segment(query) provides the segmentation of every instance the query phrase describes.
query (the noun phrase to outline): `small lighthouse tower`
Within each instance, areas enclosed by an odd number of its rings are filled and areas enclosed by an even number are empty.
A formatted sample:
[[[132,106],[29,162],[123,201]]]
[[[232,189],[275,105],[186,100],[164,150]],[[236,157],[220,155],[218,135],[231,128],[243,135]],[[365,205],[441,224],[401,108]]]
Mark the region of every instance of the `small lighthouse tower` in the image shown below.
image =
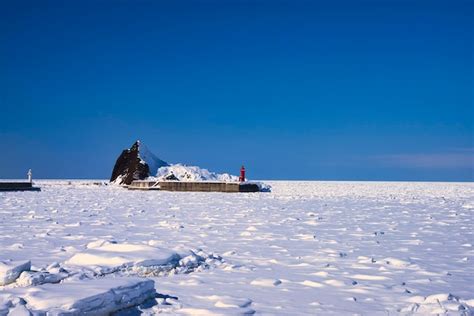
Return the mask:
[[[29,184],[30,183],[32,183],[32,171],[33,170],[29,169],[27,175]]]
[[[244,166],[242,165],[241,169],[240,170],[240,174],[239,181],[242,182],[246,181],[245,174],[246,171]]]

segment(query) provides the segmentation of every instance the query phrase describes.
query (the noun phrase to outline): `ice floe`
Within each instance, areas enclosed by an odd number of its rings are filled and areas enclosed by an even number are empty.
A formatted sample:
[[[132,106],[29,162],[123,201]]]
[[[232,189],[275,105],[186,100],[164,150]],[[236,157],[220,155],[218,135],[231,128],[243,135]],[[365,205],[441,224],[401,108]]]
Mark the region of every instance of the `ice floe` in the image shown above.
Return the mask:
[[[153,280],[140,278],[126,277],[128,278],[102,278],[91,280],[84,280],[80,281],[76,280],[57,284],[46,284],[38,286],[12,289],[7,291],[7,294],[3,293],[3,303],[0,295],[0,315],[7,312],[14,313],[21,311],[25,311],[40,315],[42,314],[53,315],[105,315],[126,308],[138,305],[149,299],[154,299],[156,295]]]

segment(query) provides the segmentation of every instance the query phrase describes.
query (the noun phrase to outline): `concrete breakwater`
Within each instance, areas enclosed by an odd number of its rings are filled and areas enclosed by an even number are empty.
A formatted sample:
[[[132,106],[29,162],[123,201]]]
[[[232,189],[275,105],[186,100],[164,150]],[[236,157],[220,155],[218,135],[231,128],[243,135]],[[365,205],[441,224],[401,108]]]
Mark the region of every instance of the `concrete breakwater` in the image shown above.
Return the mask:
[[[0,181],[0,191],[38,191],[42,190],[38,187],[33,187],[32,183],[30,182],[6,182]]]
[[[153,190],[176,191],[205,192],[245,192],[260,192],[260,187],[258,184],[245,182],[240,183],[236,182],[205,182],[169,181],[159,181],[137,180],[128,185],[128,189],[133,190]]]

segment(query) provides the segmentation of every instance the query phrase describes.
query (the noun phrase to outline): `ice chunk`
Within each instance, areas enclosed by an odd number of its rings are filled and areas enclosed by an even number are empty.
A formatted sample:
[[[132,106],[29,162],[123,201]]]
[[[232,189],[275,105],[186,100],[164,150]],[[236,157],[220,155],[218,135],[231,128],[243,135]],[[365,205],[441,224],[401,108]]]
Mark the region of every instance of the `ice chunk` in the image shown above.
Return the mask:
[[[16,306],[9,310],[8,316],[30,316],[31,314],[29,310],[27,309],[25,305],[16,305]]]
[[[15,282],[15,281],[23,271],[28,271],[31,267],[31,263],[28,259],[28,261],[0,261],[0,286],[9,284]]]
[[[4,293],[0,293],[0,316],[7,315],[9,311],[9,308],[13,305],[10,298],[8,294]]]
[[[84,314],[103,315],[122,309],[138,305],[151,298],[155,298],[156,294],[153,280],[133,277],[104,279],[103,278],[91,280],[77,280],[54,285],[48,284],[27,288],[18,288],[10,290],[25,300],[29,309],[37,313],[47,313],[52,315],[65,314],[69,314],[80,315]]]
[[[23,271],[20,275],[16,281],[19,286],[25,286],[38,285],[48,283],[57,283],[64,279],[64,278],[68,277],[68,273],[63,272],[59,273],[39,272],[27,271]]]
[[[12,294],[7,292],[0,292],[0,316],[7,316],[5,315],[11,316],[30,315],[29,311],[23,306],[27,303],[23,299]]]
[[[141,266],[133,268],[133,272],[141,276],[161,276],[171,274],[185,274],[197,271],[201,271],[210,267],[220,266],[223,262],[223,259],[219,256],[212,253],[209,254],[199,249],[195,251],[191,250],[183,252],[177,252],[180,260],[163,266]]]
[[[164,265],[175,264],[179,261],[180,257],[177,253],[170,250],[150,246],[142,244],[131,244],[125,243],[119,244],[106,242],[102,244],[89,244],[88,249],[73,256],[65,262],[68,265],[93,268],[98,267],[98,272],[103,274],[106,273],[111,273],[123,267],[137,267],[160,266]]]

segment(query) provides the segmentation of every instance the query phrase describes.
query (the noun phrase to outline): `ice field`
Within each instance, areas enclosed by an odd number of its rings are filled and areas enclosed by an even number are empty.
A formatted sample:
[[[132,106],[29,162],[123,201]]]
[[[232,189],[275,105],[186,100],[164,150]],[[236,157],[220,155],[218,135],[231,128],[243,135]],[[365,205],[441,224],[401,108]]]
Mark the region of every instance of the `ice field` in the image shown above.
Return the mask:
[[[170,313],[184,315],[328,315],[332,314],[391,315],[431,314],[474,315],[474,183],[330,182],[268,182],[273,188],[271,193],[221,193],[130,191],[116,186],[102,185],[100,181],[36,181],[42,192],[0,192],[0,285],[0,314],[33,312],[58,314],[105,313],[115,312],[119,315]]]

